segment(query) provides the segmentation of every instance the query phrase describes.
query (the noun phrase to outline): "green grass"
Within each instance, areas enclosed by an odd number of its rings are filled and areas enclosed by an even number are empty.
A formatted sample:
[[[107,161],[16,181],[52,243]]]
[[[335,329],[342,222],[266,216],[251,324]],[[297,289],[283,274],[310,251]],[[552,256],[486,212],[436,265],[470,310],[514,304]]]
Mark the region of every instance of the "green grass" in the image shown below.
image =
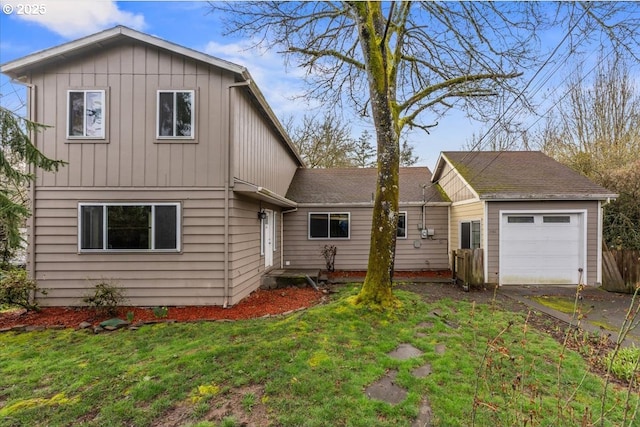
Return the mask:
[[[579,425],[584,416],[594,421],[599,418],[603,380],[591,374],[580,355],[565,351],[552,339],[526,328],[524,317],[485,306],[450,300],[425,305],[416,294],[397,291],[404,307],[391,316],[352,306],[347,300],[357,289],[348,285],[334,302],[285,317],[247,321],[157,325],[96,335],[80,331],[52,331],[0,334],[0,426],[90,426],[121,425],[147,426],[181,410],[191,426],[235,426],[246,413],[262,413],[276,426],[410,426],[417,415],[422,396],[427,395],[432,408],[435,426],[469,426],[474,418],[477,426],[546,425]],[[362,391],[392,368],[399,371],[396,382],[408,391],[407,399],[395,406],[368,399]],[[605,426],[621,425],[624,393],[608,390]],[[409,343],[425,352],[422,356],[400,362],[386,355],[402,343]],[[238,392],[236,412],[213,419],[208,414],[229,402]],[[413,377],[410,371],[427,363],[432,365],[432,374],[422,379]],[[440,356],[435,350],[437,344],[445,344],[446,352]],[[454,329],[442,322],[445,318],[461,327]],[[558,360],[562,362],[558,381]]]

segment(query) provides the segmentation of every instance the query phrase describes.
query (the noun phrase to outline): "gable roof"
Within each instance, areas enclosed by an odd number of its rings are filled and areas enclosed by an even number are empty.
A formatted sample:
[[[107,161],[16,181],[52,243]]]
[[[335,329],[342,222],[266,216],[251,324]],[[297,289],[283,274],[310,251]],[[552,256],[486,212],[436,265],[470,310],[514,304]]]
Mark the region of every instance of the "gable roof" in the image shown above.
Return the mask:
[[[293,200],[300,204],[326,205],[347,204],[366,204],[371,205],[376,190],[377,168],[345,168],[313,169],[299,168],[296,173],[286,195],[287,199]],[[430,184],[431,172],[427,167],[408,167],[400,169],[399,179],[400,191],[399,199],[401,204],[414,203],[422,204],[425,200],[431,204],[450,203],[439,190],[439,186]]]
[[[162,50],[181,55],[210,65],[229,72],[233,74],[237,83],[246,86],[250,95],[284,141],[299,164],[304,166],[304,162],[278,119],[245,67],[206,54],[123,26],[117,26],[110,29],[28,55],[0,65],[0,71],[15,80],[22,81],[29,72],[34,69],[51,65],[87,54],[93,51],[127,41],[134,41],[153,46]]]
[[[478,195],[480,199],[553,199],[576,200],[604,200],[618,196],[568,167],[551,158],[539,151],[476,151],[472,152],[462,151],[443,151],[438,160],[432,182],[437,182],[441,179],[445,162],[451,165]]]

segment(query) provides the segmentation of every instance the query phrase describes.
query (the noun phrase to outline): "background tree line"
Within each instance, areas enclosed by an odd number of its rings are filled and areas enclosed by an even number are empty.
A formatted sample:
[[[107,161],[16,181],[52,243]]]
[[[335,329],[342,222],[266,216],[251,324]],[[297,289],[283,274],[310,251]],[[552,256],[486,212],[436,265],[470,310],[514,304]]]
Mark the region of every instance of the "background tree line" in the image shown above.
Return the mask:
[[[552,100],[553,110],[542,113],[542,125],[538,130],[532,131],[521,124],[507,121],[498,123],[490,137],[484,140],[476,134],[467,145],[468,149],[501,151],[518,149],[523,150],[538,149],[620,196],[605,205],[603,223],[603,238],[609,248],[640,250],[640,95],[637,90],[635,77],[629,58],[611,51],[601,53],[590,70],[582,62],[571,71],[559,96]]]
[[[351,127],[335,114],[330,112],[323,115],[304,115],[300,124],[294,125],[293,118],[288,119],[285,124],[286,129],[304,161],[309,168],[355,167],[364,168],[375,167],[377,158],[376,146],[372,142],[373,136],[368,130],[363,130],[358,138],[354,138]],[[400,165],[406,167],[415,165],[419,159],[413,152],[414,147],[403,139],[401,146]]]

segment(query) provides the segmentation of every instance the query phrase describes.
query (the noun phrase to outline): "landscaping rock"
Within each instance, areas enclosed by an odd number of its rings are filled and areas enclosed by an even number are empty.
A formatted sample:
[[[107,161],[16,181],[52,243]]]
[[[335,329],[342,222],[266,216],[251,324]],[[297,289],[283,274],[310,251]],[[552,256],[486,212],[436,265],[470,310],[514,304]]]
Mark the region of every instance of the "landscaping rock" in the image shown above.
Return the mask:
[[[403,388],[397,385],[395,381],[398,371],[393,370],[389,372],[383,377],[366,388],[365,391],[366,395],[371,399],[383,401],[393,405],[400,403],[407,397],[407,391]]]
[[[420,357],[423,353],[421,350],[415,347],[410,344],[400,344],[396,349],[388,354],[391,357],[398,360],[406,360],[415,357]]]
[[[417,368],[412,371],[412,375],[417,378],[422,378],[426,377],[431,374],[432,370],[432,369],[430,364],[426,364],[422,366]]]
[[[92,325],[91,323],[84,321],[80,323],[78,327],[80,329],[86,329],[91,327]]]
[[[430,427],[431,425],[432,412],[429,401],[424,396],[419,408],[419,413],[417,419],[413,422],[412,427]]]
[[[113,330],[125,327],[129,325],[129,322],[127,322],[121,319],[115,318],[111,319],[109,319],[102,322],[100,324],[101,327],[107,330]]]

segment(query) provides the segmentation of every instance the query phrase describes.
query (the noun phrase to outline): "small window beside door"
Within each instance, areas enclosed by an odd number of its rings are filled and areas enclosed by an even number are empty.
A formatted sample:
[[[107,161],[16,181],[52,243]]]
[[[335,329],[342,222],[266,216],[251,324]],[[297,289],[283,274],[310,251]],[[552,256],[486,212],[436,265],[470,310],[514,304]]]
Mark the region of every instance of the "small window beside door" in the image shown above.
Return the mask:
[[[476,249],[480,248],[480,221],[465,221],[460,223],[460,249]]]

